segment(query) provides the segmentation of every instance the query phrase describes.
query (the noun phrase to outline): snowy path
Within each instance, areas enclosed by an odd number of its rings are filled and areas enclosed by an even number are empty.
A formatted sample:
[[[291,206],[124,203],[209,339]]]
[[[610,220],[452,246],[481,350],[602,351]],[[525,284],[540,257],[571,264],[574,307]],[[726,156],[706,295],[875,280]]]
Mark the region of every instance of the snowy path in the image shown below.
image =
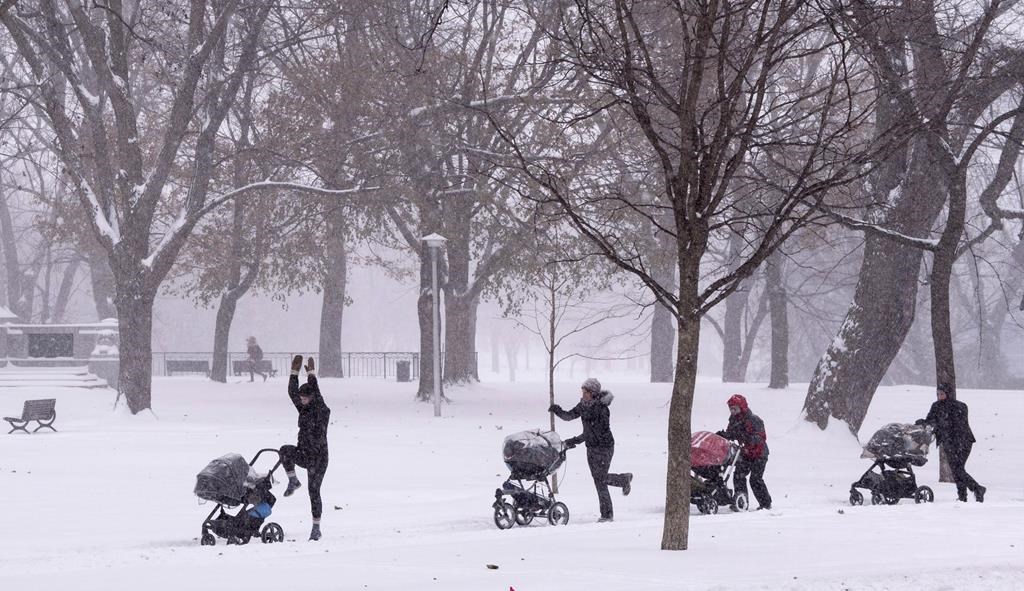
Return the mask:
[[[839,429],[823,433],[795,419],[804,395],[799,386],[779,394],[754,385],[743,390],[767,424],[772,453],[765,478],[775,498],[774,511],[692,516],[689,552],[659,552],[664,491],[664,419],[668,387],[639,384],[607,384],[616,394],[611,418],[618,445],[612,469],[635,472],[634,493],[626,499],[614,492],[616,523],[596,524],[597,506],[582,450],[571,452],[561,496],[573,514],[567,528],[540,524],[499,532],[490,520],[493,491],[506,475],[499,448],[505,434],[546,424],[544,388],[538,385],[487,385],[456,391],[444,419],[434,420],[429,405],[411,404],[411,386],[371,381],[326,381],[324,391],[333,411],[331,465],[325,483],[324,541],[306,543],[309,520],[305,488],[289,499],[279,498],[272,519],[285,526],[286,544],[200,547],[195,539],[211,505],[198,505],[191,493],[195,474],[212,458],[232,450],[245,454],[293,440],[295,414],[283,392],[284,381],[216,386],[200,379],[177,378],[157,381],[154,406],[160,419],[111,414],[111,394],[97,391],[59,390],[57,434],[0,437],[0,482],[5,506],[4,533],[0,538],[0,584],[3,588],[104,589],[233,589],[301,585],[310,589],[576,590],[589,589],[1024,589],[1024,445],[1014,432],[1024,419],[1020,392],[963,392],[979,442],[967,468],[990,489],[985,505],[954,503],[953,485],[936,483],[935,459],[919,471],[919,482],[936,488],[935,504],[851,507],[846,502],[849,486],[868,466],[854,440]],[[930,388],[887,388],[879,394],[864,431],[869,433],[884,423],[922,417],[932,399]],[[726,418],[724,401],[736,387],[701,382],[695,412],[696,428],[720,429]],[[19,407],[27,392],[0,392],[0,409]],[[559,387],[559,401],[566,405],[575,399],[575,384]],[[562,434],[578,434],[579,424],[559,423]],[[47,587],[39,587],[38,571],[50,573]]]

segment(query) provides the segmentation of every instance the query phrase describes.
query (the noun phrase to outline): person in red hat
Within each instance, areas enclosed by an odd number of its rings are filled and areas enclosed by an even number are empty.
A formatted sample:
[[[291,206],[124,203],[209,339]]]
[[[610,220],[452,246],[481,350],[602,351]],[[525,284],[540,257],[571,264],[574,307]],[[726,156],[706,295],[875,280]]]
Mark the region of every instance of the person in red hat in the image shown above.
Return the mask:
[[[728,399],[727,403],[730,413],[727,429],[716,434],[738,442],[741,446],[740,457],[736,465],[733,484],[736,494],[747,494],[747,476],[750,475],[750,488],[759,505],[758,509],[771,509],[772,500],[763,478],[769,452],[766,440],[766,433],[763,421],[750,411],[747,401],[741,394],[735,394]]]

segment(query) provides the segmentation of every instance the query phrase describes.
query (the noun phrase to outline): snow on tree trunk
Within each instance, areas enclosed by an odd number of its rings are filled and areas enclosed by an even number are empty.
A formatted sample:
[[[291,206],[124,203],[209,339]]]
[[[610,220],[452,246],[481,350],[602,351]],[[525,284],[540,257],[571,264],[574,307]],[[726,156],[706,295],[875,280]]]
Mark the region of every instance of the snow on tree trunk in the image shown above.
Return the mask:
[[[326,251],[326,271],[323,280],[323,294],[319,338],[320,374],[324,377],[344,377],[342,362],[342,334],[347,282],[347,260],[346,235],[344,228],[343,210],[336,207],[333,213],[329,214]]]
[[[135,293],[118,294],[116,302],[120,337],[119,353],[120,357],[118,390],[123,394],[131,414],[136,414],[151,407],[152,347],[152,324],[153,296]]]
[[[885,239],[869,235],[866,242],[864,258],[853,302],[838,332],[814,371],[804,405],[806,419],[825,429],[831,417],[844,421],[855,434],[859,430],[875,391],[891,362],[898,352],[913,321],[916,302],[918,274],[923,253],[918,249],[900,245]]]
[[[690,478],[690,457],[691,423],[700,331],[700,317],[692,315],[680,315],[678,322],[678,348],[675,377],[669,411],[668,426],[668,454],[666,480],[666,495],[662,545],[662,550],[686,550],[688,546],[691,483]],[[680,302],[680,310],[694,310],[692,303],[697,298],[695,293],[688,303]],[[691,288],[696,291],[696,283]]]
[[[766,275],[766,288],[768,297],[771,333],[771,355],[769,388],[776,389],[784,389],[789,385],[788,366],[789,333],[788,326],[787,294],[783,271],[784,260],[778,251],[767,260]]]

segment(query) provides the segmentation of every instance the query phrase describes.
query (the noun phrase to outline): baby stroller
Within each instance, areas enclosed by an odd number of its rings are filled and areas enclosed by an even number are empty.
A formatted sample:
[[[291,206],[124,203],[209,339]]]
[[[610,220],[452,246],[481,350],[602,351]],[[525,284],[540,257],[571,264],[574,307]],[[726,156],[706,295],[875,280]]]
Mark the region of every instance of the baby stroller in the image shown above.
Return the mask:
[[[746,511],[748,504],[746,491],[736,493],[732,488],[731,479],[739,454],[739,446],[714,433],[700,430],[691,436],[691,503],[695,504],[702,514],[716,514],[720,505],[728,505],[734,511]]]
[[[515,433],[505,438],[503,447],[504,459],[511,473],[507,480],[495,491],[494,520],[499,529],[508,529],[517,524],[525,527],[536,517],[546,517],[551,525],[566,524],[569,519],[569,511],[564,503],[556,501],[548,479],[564,461],[566,449],[559,436],[553,431],[543,432],[537,430]]]
[[[257,535],[264,543],[281,542],[285,539],[282,527],[276,523],[263,524],[276,501],[276,497],[270,492],[273,484],[273,472],[281,465],[278,449],[261,449],[251,461],[247,463],[240,454],[227,454],[210,462],[198,475],[194,492],[199,498],[218,503],[203,522],[200,545],[215,545],[217,537],[225,538],[228,544],[245,544]],[[260,456],[267,451],[278,455],[277,463],[265,474],[258,473],[253,467]],[[224,508],[242,505],[237,514],[231,515]]]
[[[854,506],[864,504],[864,495],[856,489],[861,488],[870,491],[872,504],[883,504],[895,505],[903,498],[912,498],[917,503],[934,501],[934,493],[929,486],[917,486],[913,466],[921,467],[926,464],[928,447],[932,440],[932,430],[929,426],[892,423],[886,425],[875,433],[864,447],[861,457],[874,460],[870,468],[851,487],[849,501]]]

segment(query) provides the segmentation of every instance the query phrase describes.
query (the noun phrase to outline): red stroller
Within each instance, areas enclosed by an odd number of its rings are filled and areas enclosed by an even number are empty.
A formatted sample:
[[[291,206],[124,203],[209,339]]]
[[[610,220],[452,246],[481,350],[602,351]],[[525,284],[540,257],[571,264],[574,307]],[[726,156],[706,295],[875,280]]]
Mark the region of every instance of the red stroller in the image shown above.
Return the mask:
[[[720,505],[727,505],[734,511],[746,511],[748,504],[746,491],[736,493],[732,488],[731,478],[739,455],[739,446],[714,433],[700,430],[691,436],[691,503],[695,504],[702,514],[716,514]]]

